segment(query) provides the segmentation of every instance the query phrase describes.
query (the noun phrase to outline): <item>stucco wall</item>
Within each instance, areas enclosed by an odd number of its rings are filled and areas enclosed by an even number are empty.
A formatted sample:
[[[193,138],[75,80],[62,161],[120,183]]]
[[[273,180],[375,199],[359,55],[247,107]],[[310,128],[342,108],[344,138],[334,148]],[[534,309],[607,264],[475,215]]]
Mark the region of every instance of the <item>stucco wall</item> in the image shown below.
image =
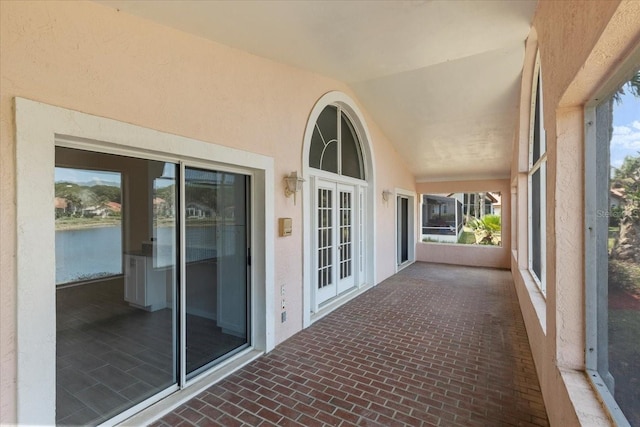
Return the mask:
[[[580,2],[543,0],[539,3],[528,42],[521,89],[520,116],[515,142],[511,182],[517,186],[516,209],[513,226],[516,232],[516,242],[512,256],[512,271],[551,425],[573,426],[580,425],[611,425],[609,417],[586,378],[584,352],[585,346],[584,175],[584,104],[590,97],[616,69],[640,36],[640,3],[634,1]],[[542,74],[544,120],[548,154],[547,207],[546,300],[537,290],[527,270],[527,166],[532,80],[536,49],[539,49]]]
[[[511,199],[509,180],[482,180],[480,181],[464,181],[442,182],[420,183],[416,184],[416,191],[420,194],[434,194],[468,192],[500,191],[502,199],[502,247],[490,247],[470,245],[418,242],[416,246],[416,260],[420,261],[442,263],[452,263],[460,265],[488,267],[510,269],[511,221],[510,215],[511,207]],[[420,215],[420,204],[422,200],[418,200],[418,215]]]
[[[24,2],[2,1],[0,5],[0,95],[0,272],[0,339],[1,383],[0,424],[15,421],[16,306],[15,227],[15,132],[12,98],[19,96],[70,109],[273,157],[275,161],[275,217],[293,217],[293,235],[275,241],[275,285],[285,285],[288,320],[281,325],[278,311],[272,314],[276,319],[276,342],[282,341],[302,328],[302,205],[284,196],[281,178],[293,170],[301,170],[303,136],[309,113],[316,101],[326,92],[339,89],[358,101],[348,87],[340,82],[245,53],[89,2]],[[375,155],[378,186],[414,189],[413,178],[389,142],[361,105],[372,140]],[[377,225],[377,280],[381,281],[393,273],[395,266],[394,225],[380,197],[375,200],[379,214]]]

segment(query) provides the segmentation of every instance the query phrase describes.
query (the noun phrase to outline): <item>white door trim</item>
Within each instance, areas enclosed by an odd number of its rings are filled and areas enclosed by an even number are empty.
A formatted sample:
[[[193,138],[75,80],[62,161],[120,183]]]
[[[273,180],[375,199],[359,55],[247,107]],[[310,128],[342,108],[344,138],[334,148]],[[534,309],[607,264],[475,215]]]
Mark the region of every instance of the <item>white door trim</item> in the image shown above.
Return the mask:
[[[51,209],[54,199],[54,182],[55,146],[57,141],[64,138],[65,146],[97,146],[115,154],[131,155],[132,149],[149,157],[168,156],[175,158],[204,159],[217,165],[239,166],[253,170],[254,175],[252,245],[255,254],[252,265],[252,296],[257,303],[252,304],[252,344],[257,350],[268,351],[274,347],[275,318],[271,315],[275,311],[274,278],[274,245],[275,239],[274,196],[274,160],[269,157],[175,135],[20,98],[15,98],[16,124],[16,201],[17,327],[17,423],[32,425],[55,425],[56,385],[56,334],[55,251],[54,216]]]
[[[395,228],[395,254],[396,258],[395,265],[395,272],[399,271],[411,264],[415,262],[415,252],[417,229],[418,231],[417,224],[416,205],[417,195],[415,192],[399,188],[396,188],[394,192],[395,210],[394,208]],[[400,244],[399,227],[399,223],[400,219],[398,215],[398,201],[399,197],[408,199],[408,243],[408,260],[404,262],[400,263],[398,259],[398,249]]]

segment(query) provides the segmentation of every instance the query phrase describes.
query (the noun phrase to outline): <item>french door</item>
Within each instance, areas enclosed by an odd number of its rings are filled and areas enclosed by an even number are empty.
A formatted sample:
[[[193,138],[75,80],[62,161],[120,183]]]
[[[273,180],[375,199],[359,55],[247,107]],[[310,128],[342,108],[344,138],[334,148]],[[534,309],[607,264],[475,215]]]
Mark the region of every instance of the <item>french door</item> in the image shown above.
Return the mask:
[[[354,222],[356,207],[356,186],[318,180],[316,187],[316,228],[317,232],[315,248],[316,256],[316,304],[319,305],[354,287],[357,267],[357,249],[355,234],[357,228]]]

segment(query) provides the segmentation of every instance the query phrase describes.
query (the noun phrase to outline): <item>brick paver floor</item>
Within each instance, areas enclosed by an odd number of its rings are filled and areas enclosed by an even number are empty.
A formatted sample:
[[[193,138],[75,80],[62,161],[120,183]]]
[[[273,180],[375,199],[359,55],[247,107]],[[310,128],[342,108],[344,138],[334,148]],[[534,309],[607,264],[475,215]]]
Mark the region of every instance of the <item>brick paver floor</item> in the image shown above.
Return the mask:
[[[273,351],[208,389],[156,422],[152,426],[241,426],[324,426],[547,426],[548,422],[510,272],[490,269],[416,263],[378,285],[278,346]]]

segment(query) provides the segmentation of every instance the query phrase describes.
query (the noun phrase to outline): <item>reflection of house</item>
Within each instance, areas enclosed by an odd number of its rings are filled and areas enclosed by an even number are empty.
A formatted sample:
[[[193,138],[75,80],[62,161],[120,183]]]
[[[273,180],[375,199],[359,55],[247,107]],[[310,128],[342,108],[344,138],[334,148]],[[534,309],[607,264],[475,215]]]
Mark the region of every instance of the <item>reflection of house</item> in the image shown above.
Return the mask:
[[[215,213],[213,209],[205,205],[198,203],[193,202],[186,205],[186,214],[187,218],[210,218],[215,217]]]
[[[171,204],[162,198],[156,197],[153,199],[153,203],[154,215],[157,216],[166,217],[173,216],[173,210]]]
[[[112,213],[116,214],[121,212],[121,204],[117,202],[109,202],[105,204],[105,207],[111,211]]]
[[[235,206],[229,206],[225,208],[224,207],[223,214],[225,219],[233,220],[235,217]]]
[[[66,213],[68,203],[66,199],[58,197],[55,197],[54,202],[54,204],[56,216],[62,215],[62,214]]]
[[[82,209],[83,216],[87,216],[89,217],[94,216],[98,216],[104,218],[121,212],[121,204],[116,202],[108,202],[102,205],[94,206],[90,206]]]

